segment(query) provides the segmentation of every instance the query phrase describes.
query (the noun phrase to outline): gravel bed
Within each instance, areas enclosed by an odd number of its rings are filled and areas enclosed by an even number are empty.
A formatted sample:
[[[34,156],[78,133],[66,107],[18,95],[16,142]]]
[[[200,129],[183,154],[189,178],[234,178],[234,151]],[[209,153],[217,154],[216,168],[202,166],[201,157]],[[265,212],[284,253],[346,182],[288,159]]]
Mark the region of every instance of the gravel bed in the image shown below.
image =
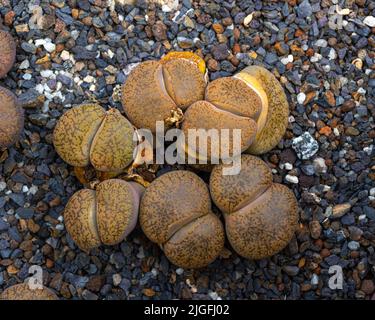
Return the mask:
[[[54,289],[62,299],[326,299],[375,299],[375,160],[374,156],[375,72],[375,2],[370,0],[236,1],[182,1],[175,7],[176,1],[169,1],[162,6],[136,0],[136,6],[98,0],[0,0],[0,15],[6,30],[10,30],[17,42],[16,64],[0,85],[10,89],[19,96],[26,113],[24,134],[18,144],[0,153],[0,291],[27,278],[30,265],[43,267],[45,285]],[[170,264],[161,251],[143,235],[139,227],[120,245],[95,249],[89,255],[79,250],[64,229],[62,214],[68,198],[82,186],[75,177],[73,170],[58,157],[51,142],[52,133],[58,118],[73,105],[95,100],[103,106],[123,108],[112,95],[125,80],[134,64],[150,59],[157,59],[171,50],[191,50],[205,58],[210,79],[232,75],[248,65],[261,64],[274,73],[283,85],[289,99],[291,112],[287,132],[277,148],[261,157],[273,168],[274,180],[286,184],[294,191],[300,206],[300,227],[294,238],[286,249],[271,258],[258,261],[248,261],[235,254],[228,243],[220,258],[206,268],[194,271],[182,269]],[[338,265],[342,268],[344,284],[342,290],[332,290],[329,285],[329,267]]]

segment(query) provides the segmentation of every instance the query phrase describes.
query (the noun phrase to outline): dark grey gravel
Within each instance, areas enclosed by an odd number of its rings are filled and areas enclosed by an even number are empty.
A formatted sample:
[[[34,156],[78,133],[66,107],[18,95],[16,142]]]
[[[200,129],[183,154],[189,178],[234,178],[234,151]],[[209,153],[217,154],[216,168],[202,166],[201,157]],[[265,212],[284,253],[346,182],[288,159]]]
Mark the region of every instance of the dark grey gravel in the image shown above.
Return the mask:
[[[375,15],[375,2],[370,0],[338,1],[256,1],[250,0],[228,1],[180,1],[178,11],[165,12],[158,6],[138,0],[137,7],[116,5],[114,12],[102,1],[91,0],[1,1],[0,16],[5,26],[17,40],[17,57],[15,66],[0,83],[17,94],[26,114],[25,129],[20,141],[10,149],[0,151],[0,291],[26,279],[31,264],[43,267],[45,283],[63,299],[265,299],[375,299],[375,224],[374,91],[375,27],[364,24]],[[158,59],[171,50],[188,50],[196,52],[206,60],[209,79],[232,75],[248,65],[263,65],[277,77],[285,89],[290,105],[290,116],[287,132],[277,147],[261,157],[273,168],[275,182],[286,183],[297,197],[300,208],[300,222],[298,231],[285,250],[267,260],[251,261],[239,257],[226,242],[226,251],[207,268],[194,271],[181,269],[171,264],[160,249],[145,237],[139,227],[121,244],[111,247],[100,247],[87,254],[80,251],[64,229],[63,210],[70,196],[83,186],[77,181],[72,169],[57,156],[52,144],[52,133],[57,120],[66,110],[79,103],[95,100],[105,107],[122,107],[112,95],[126,79],[133,64],[144,60]],[[341,290],[329,289],[329,267],[342,266],[344,283]],[[172,168],[164,166],[157,175]],[[40,5],[43,10],[35,10],[32,4]],[[299,181],[287,179],[287,175],[297,177]]]

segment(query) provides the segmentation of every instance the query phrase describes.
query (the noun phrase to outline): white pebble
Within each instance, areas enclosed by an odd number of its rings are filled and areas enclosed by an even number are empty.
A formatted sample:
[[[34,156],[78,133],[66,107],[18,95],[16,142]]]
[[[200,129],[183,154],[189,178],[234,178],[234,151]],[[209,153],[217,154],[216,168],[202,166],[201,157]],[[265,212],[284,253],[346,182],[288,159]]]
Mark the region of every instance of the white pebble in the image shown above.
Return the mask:
[[[221,296],[220,298],[219,295],[215,292],[210,291],[209,294],[209,295],[212,300],[221,300]]]
[[[118,286],[121,283],[122,279],[121,275],[119,274],[114,274],[112,277],[113,282],[114,286]]]
[[[65,229],[64,224],[57,224],[55,228],[55,229],[59,231],[63,231]]]
[[[29,190],[29,189],[26,185],[22,187],[22,191],[23,193],[27,193]]]
[[[95,79],[93,76],[89,75],[87,75],[83,80],[84,82],[89,83],[93,83]]]
[[[0,184],[0,192],[4,190],[5,190],[5,189],[7,185],[4,181],[1,181]]]
[[[299,104],[303,104],[306,98],[306,97],[305,93],[301,92],[297,95],[297,101]]]
[[[52,70],[42,70],[40,73],[43,78],[49,78],[53,76],[54,74]]]
[[[110,58],[112,59],[114,57],[114,53],[110,50],[109,49],[107,53],[109,57]]]
[[[292,164],[287,162],[287,163],[284,164],[284,168],[289,171],[293,169],[293,165]]]
[[[363,151],[367,153],[368,155],[372,155],[371,154],[373,150],[373,145],[369,145],[371,146],[365,147],[364,146]]]
[[[313,63],[320,61],[322,59],[322,55],[316,52],[315,52],[313,56],[311,57],[310,61]]]
[[[45,92],[51,93],[52,91],[52,90],[47,84],[46,82],[44,85],[44,92],[47,93]]]
[[[323,65],[322,67],[324,71],[328,73],[329,71],[330,73],[331,69],[330,65]]]
[[[311,279],[311,285],[318,285],[319,281],[319,277],[314,273]]]
[[[321,47],[327,47],[328,42],[326,42],[328,41],[324,39],[320,39],[316,41],[315,44],[316,46]]]
[[[49,105],[50,101],[48,100],[46,100],[43,105],[42,107],[42,111],[43,113],[47,113],[49,110]]]
[[[173,2],[171,1],[168,2],[169,6],[165,4],[162,5],[162,11],[165,12],[170,12],[176,10],[179,4],[179,1],[177,0],[173,0]]]
[[[319,157],[313,160],[313,164],[314,168],[317,173],[326,173],[327,171],[327,167],[323,158]]]
[[[332,48],[331,48],[329,53],[328,56],[329,59],[332,60],[336,59],[337,55],[335,50]]]
[[[375,187],[371,188],[369,192],[370,196],[375,196]]]
[[[252,13],[248,15],[247,15],[244,20],[243,23],[245,27],[248,27],[251,22],[253,18],[253,13]]]
[[[293,62],[294,58],[293,59],[293,55],[289,55],[281,59],[281,62],[285,65],[289,63]]]
[[[372,28],[373,27],[375,27],[375,17],[373,16],[368,16],[363,20],[364,24],[366,24],[368,26]]]
[[[34,43],[36,47],[43,46],[46,44],[46,40],[44,39],[36,39]]]
[[[330,217],[332,215],[333,211],[333,210],[332,206],[328,206],[330,207],[327,207],[324,213],[325,218],[326,217]]]
[[[298,184],[299,182],[299,180],[297,176],[293,176],[288,174],[288,175],[285,176],[285,180],[288,182],[295,184]]]
[[[359,249],[360,248],[360,244],[356,241],[350,241],[348,244],[348,248],[353,251],[355,251]]]
[[[176,274],[178,275],[182,275],[184,273],[184,269],[183,268],[180,268],[176,269]]]
[[[25,80],[31,80],[32,76],[30,73],[27,73],[25,74],[21,77]]]
[[[29,60],[25,59],[27,60],[25,60],[20,64],[19,69],[24,70],[24,69],[28,69],[30,65]]]
[[[366,94],[366,90],[364,88],[360,87],[357,91],[359,94],[364,95]]]
[[[70,53],[68,51],[64,50],[62,51],[60,56],[63,61],[66,61],[70,59]]]
[[[38,92],[39,94],[43,94],[44,90],[44,85],[42,84],[38,84],[35,88]]]
[[[159,273],[159,272],[156,268],[152,268],[151,272],[154,277],[156,277]]]
[[[333,130],[335,136],[339,136],[340,135],[339,130],[335,127]]]
[[[56,49],[56,45],[51,42],[48,42],[44,44],[44,47],[47,52],[51,53],[55,51]]]
[[[340,15],[349,15],[350,13],[350,9],[348,8],[340,9],[342,8],[336,7],[336,12]]]
[[[53,95],[50,93],[46,91],[45,90],[44,94],[46,98],[46,99],[51,100],[53,99]]]

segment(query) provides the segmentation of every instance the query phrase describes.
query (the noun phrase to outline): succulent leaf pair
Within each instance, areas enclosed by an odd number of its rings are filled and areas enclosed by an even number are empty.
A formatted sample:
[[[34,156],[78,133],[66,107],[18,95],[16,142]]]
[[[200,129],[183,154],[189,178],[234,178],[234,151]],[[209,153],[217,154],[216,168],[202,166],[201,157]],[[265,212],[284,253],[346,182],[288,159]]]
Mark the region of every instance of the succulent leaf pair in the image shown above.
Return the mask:
[[[99,183],[94,190],[90,189],[83,189],[75,193],[69,200],[64,212],[65,226],[71,237],[82,250],[88,251],[103,244],[108,245],[114,245],[121,242],[135,227],[138,219],[138,215],[140,199],[144,188],[135,182],[128,182],[118,179],[110,179]]]
[[[111,109],[106,111],[100,106],[96,104],[83,104],[68,111],[60,118],[55,128],[53,138],[55,149],[64,161],[73,166],[78,167],[85,167],[91,164],[96,170],[104,172],[120,171],[127,167],[133,160],[133,151],[136,145],[136,141],[133,141],[134,129],[131,123],[116,109]]]

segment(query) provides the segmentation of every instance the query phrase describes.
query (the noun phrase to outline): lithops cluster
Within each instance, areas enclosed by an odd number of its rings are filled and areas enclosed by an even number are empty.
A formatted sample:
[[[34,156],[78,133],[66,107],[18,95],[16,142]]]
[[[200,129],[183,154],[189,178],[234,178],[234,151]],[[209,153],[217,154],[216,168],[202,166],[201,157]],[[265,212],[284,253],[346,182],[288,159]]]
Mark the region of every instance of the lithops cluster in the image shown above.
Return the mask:
[[[140,208],[140,224],[147,237],[152,241],[160,245],[168,259],[173,263],[184,268],[197,268],[205,266],[212,262],[220,253],[224,244],[224,232],[222,224],[216,215],[211,212],[211,201],[208,188],[202,179],[190,171],[172,171],[161,176],[152,182],[143,195]]]
[[[126,236],[134,229],[138,218],[139,204],[141,195],[143,191],[143,187],[136,183],[132,182],[128,182],[118,179],[111,179],[102,182],[96,186],[95,190],[87,189],[83,189],[75,193],[69,200],[64,212],[65,227],[72,238],[81,249],[87,252],[96,247],[102,244],[109,245],[113,245],[123,241]]]
[[[1,47],[0,54],[0,78],[1,78],[5,77],[12,67],[15,61],[16,53],[16,46],[15,42],[13,38],[8,31],[0,30],[0,49]]]
[[[133,160],[133,152],[136,145],[133,139],[134,129],[131,123],[124,117],[120,113],[117,109],[111,109],[106,111],[100,106],[96,104],[84,104],[73,108],[66,112],[59,120],[55,128],[53,136],[53,140],[56,151],[64,161],[73,166],[78,167],[85,167],[91,164],[96,170],[106,172],[115,172],[120,171],[127,167]]]
[[[56,294],[50,289],[44,286],[40,290],[39,288],[31,289],[29,283],[24,283],[15,285],[9,287],[3,291],[0,295],[0,300],[59,300]]]
[[[205,71],[204,62],[200,57],[192,53],[180,52],[172,52],[159,61],[149,61],[141,63],[132,71],[123,87],[122,94],[123,107],[132,123],[139,128],[148,128],[155,132],[156,121],[163,121],[167,123],[172,116],[174,111],[179,110],[184,113],[181,127],[187,139],[189,130],[193,129],[197,130],[202,129],[208,133],[210,129],[216,129],[218,137],[208,134],[207,145],[207,154],[202,153],[199,145],[200,141],[198,137],[194,143],[186,140],[184,145],[185,153],[193,158],[214,163],[213,157],[221,159],[238,155],[246,151],[252,154],[262,154],[274,148],[284,135],[288,122],[289,108],[287,99],[282,87],[273,74],[264,68],[257,66],[248,67],[232,77],[225,77],[214,80],[206,86],[203,75]],[[239,144],[233,140],[238,137],[242,138]],[[210,150],[219,150],[218,154],[213,154]],[[239,133],[237,137],[234,129],[240,129]]]
[[[0,148],[8,147],[15,143],[18,139],[23,129],[24,121],[24,112],[22,108],[18,103],[16,96],[6,88],[0,87]]]
[[[274,255],[286,246],[291,239],[297,227],[297,203],[293,192],[285,186],[273,182],[271,171],[263,161],[251,155],[242,155],[241,173],[237,175],[222,175],[223,165],[214,166],[210,178],[210,190],[212,198],[217,207],[224,213],[227,237],[234,250],[241,256],[251,259],[260,259]]]
[[[130,121],[138,128],[147,128],[155,132],[156,128],[156,121],[162,121],[167,122],[171,115],[179,109],[184,110],[195,102],[204,98],[204,92],[206,84],[203,74],[195,62],[184,58],[173,58],[160,61],[148,61],[140,63],[130,74],[122,89],[122,101],[123,107]]]

